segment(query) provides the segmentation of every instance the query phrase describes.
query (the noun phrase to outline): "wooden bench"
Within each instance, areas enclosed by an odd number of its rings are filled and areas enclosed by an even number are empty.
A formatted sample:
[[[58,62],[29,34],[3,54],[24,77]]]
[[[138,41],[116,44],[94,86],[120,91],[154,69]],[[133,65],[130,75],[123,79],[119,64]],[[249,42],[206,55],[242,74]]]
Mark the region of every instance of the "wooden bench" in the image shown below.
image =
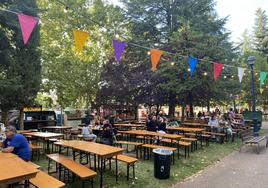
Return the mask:
[[[206,146],[209,146],[209,141],[211,137],[211,135],[207,134],[196,135],[195,133],[185,133],[185,136],[193,137],[196,138],[196,136],[199,140],[201,144],[201,147],[203,147],[203,141],[205,141],[206,142]]]
[[[33,167],[37,169],[41,168],[40,167],[40,166],[30,161],[26,162]]]
[[[41,152],[43,149],[44,148],[38,145],[33,144],[29,144],[29,147],[31,151],[31,159],[33,159],[35,154],[37,155],[37,159],[39,162],[40,158]]]
[[[203,132],[204,134],[215,135],[213,136],[218,136],[222,139],[220,139],[220,143],[223,144],[224,143],[224,139],[226,136],[227,135],[223,133],[211,132]]]
[[[59,171],[59,179],[61,179],[61,171],[62,171],[61,167],[63,167],[68,170],[68,172],[70,171],[77,176],[82,180],[82,187],[86,186],[85,185],[85,181],[90,179],[92,188],[93,186],[93,179],[97,174],[96,172],[79,163],[76,162],[62,155],[58,154],[48,154],[47,157],[49,158],[48,165],[48,173],[50,173],[50,166],[51,160],[59,164],[59,168],[55,170],[57,171],[55,172]],[[73,175],[73,179],[74,181],[74,177]],[[65,174],[65,169],[64,172]]]
[[[60,188],[65,186],[65,184],[64,183],[49,175],[44,172],[40,171],[35,175],[37,176],[29,180],[30,184],[31,184],[36,187],[39,188]]]
[[[175,159],[174,154],[177,149],[177,148],[163,146],[159,145],[149,144],[143,144],[142,146],[144,149],[144,161],[146,158],[146,149],[152,149],[163,148],[169,150],[173,152],[173,158],[172,156],[173,161],[173,165],[175,163]],[[148,155],[148,160],[150,156],[150,150],[147,151]]]
[[[136,158],[132,157],[120,154],[121,155],[117,155],[117,160],[118,160],[127,164],[127,180],[129,180],[129,167],[132,166],[133,170],[133,180],[135,177],[135,163],[139,160]],[[116,159],[116,156],[114,156],[113,159]]]
[[[194,147],[194,150],[197,150],[197,143],[198,139],[197,138],[183,137],[180,139],[182,141],[191,142],[191,148],[192,152]]]
[[[185,153],[185,159],[187,156],[187,152],[189,157],[189,149],[191,146],[192,145],[191,142],[189,142],[179,141],[179,142],[175,140],[172,140],[172,144],[171,143],[171,139],[162,139],[161,142],[168,143],[172,145],[174,143],[175,144],[176,144],[178,151],[178,160],[179,158],[180,152],[179,154],[180,149],[179,149],[181,146],[184,147]]]
[[[120,146],[122,149],[122,145],[127,145],[127,150],[126,150],[128,153],[128,145],[133,145],[135,147],[136,157],[137,159],[138,157],[138,151],[141,147],[143,144],[144,143],[137,142],[123,141],[116,141],[116,143],[115,144]]]
[[[240,153],[241,151],[243,146],[246,145],[257,145],[257,154],[259,154],[260,142],[264,140],[266,140],[266,148],[268,145],[268,140],[267,136],[258,136],[254,137],[253,134],[253,130],[251,129],[246,129],[248,130],[241,131],[240,134],[242,141],[242,146],[240,148]]]

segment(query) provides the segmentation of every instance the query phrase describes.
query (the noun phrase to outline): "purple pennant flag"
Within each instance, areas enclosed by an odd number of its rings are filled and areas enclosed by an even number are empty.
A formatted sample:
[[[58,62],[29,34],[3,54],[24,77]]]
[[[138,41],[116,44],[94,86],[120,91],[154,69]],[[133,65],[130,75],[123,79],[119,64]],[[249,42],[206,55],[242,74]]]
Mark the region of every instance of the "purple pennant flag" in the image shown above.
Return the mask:
[[[124,49],[125,45],[126,47],[126,42],[121,42],[117,40],[113,40],[113,44],[115,57],[117,62],[121,61],[120,60],[121,54],[123,53]]]

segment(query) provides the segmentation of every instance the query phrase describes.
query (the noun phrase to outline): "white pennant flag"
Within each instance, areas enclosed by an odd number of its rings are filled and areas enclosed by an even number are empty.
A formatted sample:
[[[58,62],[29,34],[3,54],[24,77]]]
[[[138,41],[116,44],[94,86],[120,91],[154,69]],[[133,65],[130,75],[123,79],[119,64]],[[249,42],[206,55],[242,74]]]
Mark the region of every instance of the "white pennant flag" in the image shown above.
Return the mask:
[[[240,83],[242,82],[242,79],[244,74],[245,68],[238,67],[238,75]]]

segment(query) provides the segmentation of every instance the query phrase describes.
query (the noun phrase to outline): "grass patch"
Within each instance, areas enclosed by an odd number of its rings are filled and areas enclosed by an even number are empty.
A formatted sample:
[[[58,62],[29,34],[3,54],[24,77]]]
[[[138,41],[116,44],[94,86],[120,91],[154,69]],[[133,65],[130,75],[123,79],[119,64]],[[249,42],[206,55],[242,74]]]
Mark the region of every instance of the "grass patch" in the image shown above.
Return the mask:
[[[200,148],[200,143],[198,146],[198,150],[190,153],[190,157],[186,159],[182,157],[178,160],[176,154],[175,159],[175,165],[171,165],[170,179],[165,180],[161,180],[154,178],[153,159],[147,160],[140,159],[135,168],[136,176],[135,180],[130,179],[128,182],[126,179],[126,165],[119,162],[119,174],[118,183],[116,183],[115,178],[115,165],[112,165],[112,171],[106,170],[104,173],[104,183],[105,187],[127,188],[128,187],[134,188],[143,187],[150,187],[159,188],[170,187],[180,181],[188,177],[193,175],[202,170],[206,167],[215,163],[231,153],[239,149],[241,145],[241,140],[237,137],[234,142],[230,142],[222,144],[215,143],[211,143],[209,147]],[[35,161],[42,169],[46,170],[48,162],[43,155],[40,161]],[[67,185],[68,188],[75,187],[81,187],[81,183],[79,180],[75,182]],[[94,181],[94,187],[99,187],[99,175]],[[268,135],[268,130],[261,130],[260,135]],[[132,171],[130,171],[130,175],[132,175]],[[90,187],[89,183],[86,187]]]

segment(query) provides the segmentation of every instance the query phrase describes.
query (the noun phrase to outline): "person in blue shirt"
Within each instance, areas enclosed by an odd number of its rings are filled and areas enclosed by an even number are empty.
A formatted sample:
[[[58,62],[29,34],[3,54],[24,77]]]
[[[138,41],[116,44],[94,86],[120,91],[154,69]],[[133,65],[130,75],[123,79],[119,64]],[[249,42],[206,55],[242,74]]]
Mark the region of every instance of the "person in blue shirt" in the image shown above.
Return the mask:
[[[29,145],[27,140],[23,135],[19,134],[16,133],[16,128],[13,126],[7,126],[5,131],[6,137],[6,138],[3,143],[3,147],[2,152],[11,153],[13,153],[17,155],[22,159],[26,161],[29,161],[30,159],[30,150]]]

